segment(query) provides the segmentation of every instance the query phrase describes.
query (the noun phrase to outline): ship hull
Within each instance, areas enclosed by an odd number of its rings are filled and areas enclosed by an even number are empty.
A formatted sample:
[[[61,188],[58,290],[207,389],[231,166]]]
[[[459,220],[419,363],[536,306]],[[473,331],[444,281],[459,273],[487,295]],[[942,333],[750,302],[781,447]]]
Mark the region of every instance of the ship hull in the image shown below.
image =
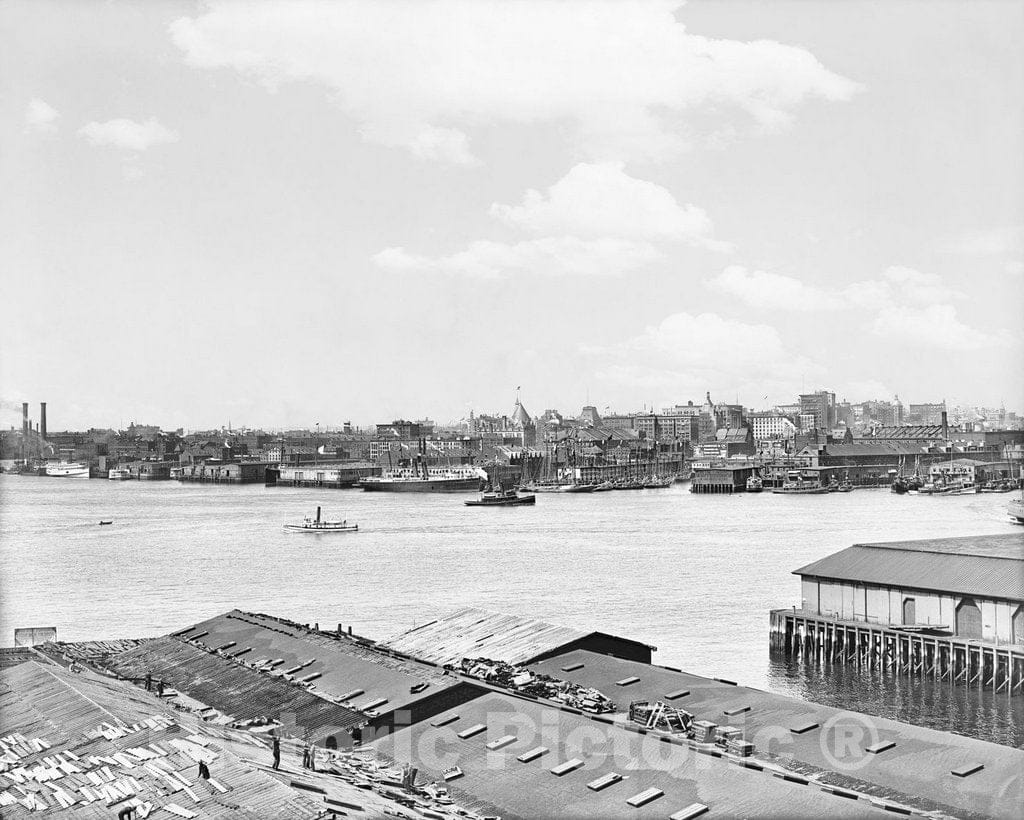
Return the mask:
[[[46,467],[46,475],[50,477],[79,478],[89,479],[89,466],[80,464],[58,464]]]
[[[442,492],[462,493],[478,491],[482,482],[478,476],[473,478],[433,479],[399,479],[363,480],[359,485],[364,491],[377,492],[435,493]]]
[[[1024,524],[1024,501],[1015,501],[1017,500],[1009,502],[1007,509],[1007,514],[1016,519],[1018,523]]]

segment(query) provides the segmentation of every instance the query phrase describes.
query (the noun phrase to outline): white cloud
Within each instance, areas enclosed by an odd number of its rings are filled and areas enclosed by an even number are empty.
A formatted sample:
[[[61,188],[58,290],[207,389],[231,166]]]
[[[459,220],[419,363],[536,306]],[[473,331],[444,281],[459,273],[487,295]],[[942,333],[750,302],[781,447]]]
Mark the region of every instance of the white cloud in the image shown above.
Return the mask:
[[[749,271],[743,266],[728,266],[717,277],[703,281],[710,288],[729,295],[749,305],[771,310],[816,311],[856,308],[877,310],[902,304],[928,305],[963,298],[963,293],[946,285],[942,277],[901,266],[892,266],[883,271],[880,278],[855,282],[839,290],[820,288],[790,276],[757,270]]]
[[[386,249],[372,257],[375,264],[384,269],[403,272],[438,273],[484,278],[501,278],[513,273],[525,273],[555,276],[614,276],[636,270],[659,259],[660,253],[651,244],[614,238],[584,239],[568,236],[542,238],[513,243],[506,243],[482,240],[473,242],[465,249],[454,254],[433,258],[412,254],[399,247]]]
[[[691,314],[683,312],[668,316],[658,324],[646,328],[641,334],[613,345],[584,347],[582,351],[600,360],[599,375],[606,381],[625,386],[670,390],[676,395],[699,395],[710,385],[745,395],[787,395],[798,390],[802,379],[823,376],[826,371],[821,365],[794,351],[787,349],[775,328],[764,324],[750,324],[726,318],[713,313]]]
[[[519,205],[492,204],[490,214],[511,226],[535,234],[563,234],[584,238],[617,236],[637,239],[681,241],[707,249],[725,251],[730,249],[729,244],[712,239],[713,223],[704,210],[691,204],[680,205],[668,190],[652,182],[634,178],[625,173],[621,162],[578,164],[544,193],[530,188]]]
[[[968,326],[958,318],[955,307],[945,304],[937,304],[924,307],[904,306],[892,306],[883,308],[874,321],[872,330],[875,334],[898,342],[916,347],[955,351],[972,351],[993,346],[1011,344],[1013,339],[1004,331],[987,333]]]
[[[980,229],[968,232],[958,237],[940,243],[940,249],[949,253],[980,256],[1019,255],[1024,251],[1024,226],[1008,225]]]
[[[712,238],[713,225],[703,210],[692,205],[680,206],[669,191],[658,185],[628,176],[620,163],[578,164],[544,193],[528,189],[520,205],[491,204],[490,216],[516,230],[532,234],[535,238],[512,243],[478,239],[454,254],[433,258],[409,253],[403,248],[388,248],[372,257],[380,268],[396,271],[456,274],[496,279],[512,273],[532,273],[544,275],[611,276],[629,273],[664,258],[658,241],[681,241],[700,248],[718,251],[728,250],[728,244]]]
[[[232,68],[275,89],[287,82],[310,82],[322,85],[357,122],[366,140],[402,147],[423,158],[463,163],[470,161],[468,130],[497,123],[563,123],[576,150],[591,159],[664,158],[680,150],[702,116],[715,118],[714,130],[736,131],[736,113],[762,131],[786,126],[799,106],[812,99],[847,101],[861,86],[824,68],[807,50],[765,40],[748,42],[716,39],[690,34],[674,17],[679,2],[628,0],[557,3],[546,0],[509,3],[496,0],[444,0],[432,3],[386,3],[366,0],[335,4],[282,2],[247,3],[213,2],[195,17],[183,17],[170,24],[170,35],[189,65],[201,68]],[[689,114],[692,121],[683,126],[678,121]]]
[[[154,145],[173,143],[179,141],[179,135],[161,124],[153,117],[143,122],[138,122],[128,119],[116,119],[101,123],[96,121],[90,122],[81,128],[78,133],[96,146],[110,146],[141,153]]]
[[[744,267],[735,265],[726,268],[716,277],[703,283],[709,287],[733,297],[747,304],[767,310],[817,311],[840,309],[845,304],[839,295],[804,283],[797,279],[779,274],[757,270],[749,271]]]
[[[27,106],[25,116],[26,125],[29,130],[40,132],[53,132],[57,130],[57,121],[60,117],[59,112],[43,100],[38,98],[33,98]]]

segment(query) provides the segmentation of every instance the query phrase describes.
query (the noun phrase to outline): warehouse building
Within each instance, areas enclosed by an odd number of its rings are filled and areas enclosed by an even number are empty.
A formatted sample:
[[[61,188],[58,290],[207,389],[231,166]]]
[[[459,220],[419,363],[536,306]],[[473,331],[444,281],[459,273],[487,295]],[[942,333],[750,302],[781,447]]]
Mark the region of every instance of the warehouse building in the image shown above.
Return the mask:
[[[1024,643],[1024,533],[1000,535],[854,545],[794,571],[801,577],[803,611],[846,620],[905,626],[926,626],[961,637],[1004,643]]]

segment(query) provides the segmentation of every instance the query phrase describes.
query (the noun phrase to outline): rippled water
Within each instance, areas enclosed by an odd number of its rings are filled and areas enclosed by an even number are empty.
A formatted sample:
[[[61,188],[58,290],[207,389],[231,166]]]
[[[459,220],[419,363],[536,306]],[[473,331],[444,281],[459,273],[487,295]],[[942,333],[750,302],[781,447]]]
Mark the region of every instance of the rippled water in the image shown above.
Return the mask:
[[[531,616],[586,629],[598,629],[654,643],[656,662],[783,693],[1024,746],[1024,700],[835,667],[808,669],[768,657],[768,610],[799,603],[799,583],[791,570],[855,542],[1012,532],[1015,526],[1004,513],[1008,496],[991,494],[951,497],[897,496],[878,489],[820,496],[692,495],[680,484],[668,489],[576,495],[539,495],[535,507],[488,509],[463,507],[463,496],[144,482],[113,482],[0,475],[0,644],[11,645],[15,626],[56,626],[62,640],[163,634],[234,607],[325,625],[352,624],[356,632],[381,638],[459,605],[473,605]],[[319,504],[328,516],[359,522],[360,533],[348,535],[285,534],[281,524],[313,513]]]

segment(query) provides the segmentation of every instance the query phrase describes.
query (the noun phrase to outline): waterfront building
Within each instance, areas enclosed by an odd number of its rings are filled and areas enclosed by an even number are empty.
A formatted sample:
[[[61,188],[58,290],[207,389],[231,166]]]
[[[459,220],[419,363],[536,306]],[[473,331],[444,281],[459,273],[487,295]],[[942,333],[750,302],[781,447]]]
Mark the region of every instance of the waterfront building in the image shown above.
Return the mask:
[[[37,659],[3,672],[0,706],[9,707],[15,690],[17,720],[43,721],[66,742],[101,723],[124,719],[126,748],[137,746],[130,726],[170,710],[151,695],[86,669],[69,688],[72,672],[37,668],[49,658],[97,666],[123,678],[164,682],[181,702],[175,729],[149,724],[159,743],[184,752],[178,743],[211,734],[215,751],[247,738],[227,725],[253,725],[248,754],[251,778],[267,773],[270,754],[261,736],[271,724],[293,750],[298,739],[343,753],[360,740],[362,761],[380,761],[371,770],[420,773],[371,779],[356,771],[364,796],[332,805],[357,814],[378,793],[404,801],[425,799],[412,784],[443,783],[456,803],[480,814],[510,817],[571,816],[589,817],[806,816],[860,817],[872,813],[1011,816],[1020,804],[1024,779],[1024,751],[799,700],[650,663],[652,645],[603,631],[566,627],[531,618],[467,608],[431,617],[379,643],[342,628],[327,631],[275,617],[234,610],[163,637],[137,642],[51,643],[38,647]],[[634,706],[659,703],[695,719],[692,737],[677,727],[637,719]],[[332,808],[324,783],[288,767],[282,782]],[[293,793],[285,790],[249,813],[255,816],[302,816],[277,803]],[[225,786],[237,787],[241,773],[224,762]],[[64,686],[71,709],[56,706],[55,686]],[[197,810],[210,811],[215,805],[204,788]],[[337,769],[331,779],[342,788],[350,765]],[[45,697],[15,678],[24,675],[42,687]],[[89,744],[122,743],[96,732]],[[231,793],[234,806],[247,806],[241,793]],[[595,710],[594,691],[606,705]],[[117,690],[117,702],[101,694]]]
[[[881,543],[858,544],[795,570],[801,578],[801,606],[771,612],[771,639],[773,648],[793,655],[832,662],[848,662],[904,674],[917,674],[954,685],[966,685],[1011,695],[1024,691],[1024,532],[1002,535]]]
[[[420,424],[416,422],[398,419],[388,423],[378,423],[376,426],[376,434],[378,438],[385,438],[401,440],[418,440],[424,433]]]
[[[1024,644],[1024,533],[855,545],[793,571],[801,577],[802,609],[810,613],[846,620],[907,627],[922,627],[963,638],[1002,643]]]

